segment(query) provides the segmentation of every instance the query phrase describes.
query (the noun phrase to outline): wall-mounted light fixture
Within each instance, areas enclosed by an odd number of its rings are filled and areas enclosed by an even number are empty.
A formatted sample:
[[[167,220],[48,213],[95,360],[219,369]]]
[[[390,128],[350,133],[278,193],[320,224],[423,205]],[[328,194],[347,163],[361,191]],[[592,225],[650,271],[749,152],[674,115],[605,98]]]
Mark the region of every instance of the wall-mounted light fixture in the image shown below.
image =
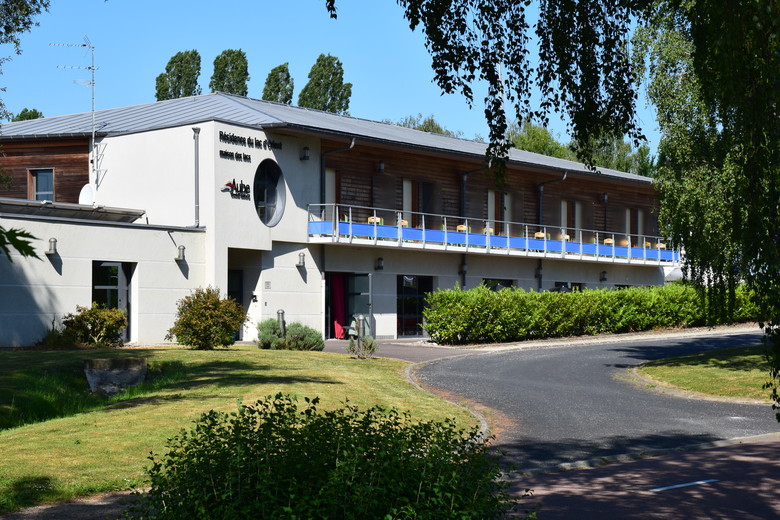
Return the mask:
[[[50,238],[49,241],[49,249],[44,253],[48,256],[52,256],[57,254],[57,239],[55,238]]]
[[[301,151],[300,158],[301,161],[306,161],[310,159],[310,148],[308,147],[303,147]]]
[[[468,268],[467,264],[468,263],[465,262],[461,263],[459,269],[459,273],[460,275],[464,275],[467,274]]]
[[[542,277],[543,270],[541,266],[535,269],[534,277],[537,279],[541,279]]]
[[[385,164],[383,160],[380,160],[377,166],[377,172],[380,173],[384,173],[385,169]]]
[[[380,271],[384,269],[384,261],[383,257],[377,257],[375,263],[375,270]]]
[[[607,193],[602,193],[600,196],[600,201],[605,204],[608,202],[608,198],[609,198]]]
[[[607,280],[607,271],[601,271],[599,279],[600,282],[606,282]]]
[[[296,263],[296,267],[303,268],[305,267],[305,255],[302,251],[298,256],[298,262]]]
[[[186,260],[185,255],[185,249],[186,249],[184,245],[180,245],[179,247],[178,245],[178,254],[175,258],[176,263],[177,262],[183,262]]]

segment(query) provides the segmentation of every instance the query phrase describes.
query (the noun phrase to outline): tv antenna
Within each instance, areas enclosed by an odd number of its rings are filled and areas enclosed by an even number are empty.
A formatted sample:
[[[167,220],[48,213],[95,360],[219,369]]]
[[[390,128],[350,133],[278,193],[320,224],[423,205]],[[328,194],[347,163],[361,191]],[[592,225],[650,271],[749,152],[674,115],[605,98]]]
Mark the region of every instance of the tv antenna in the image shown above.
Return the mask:
[[[91,124],[90,161],[95,181],[96,189],[98,185],[98,175],[96,151],[95,138],[96,133],[95,112],[95,48],[86,34],[83,38],[84,43],[78,44],[56,43],[50,43],[49,46],[70,47],[80,47],[89,49],[91,56],[91,65],[87,67],[81,66],[57,66],[57,68],[87,70],[91,70],[91,79],[88,83],[91,87]]]

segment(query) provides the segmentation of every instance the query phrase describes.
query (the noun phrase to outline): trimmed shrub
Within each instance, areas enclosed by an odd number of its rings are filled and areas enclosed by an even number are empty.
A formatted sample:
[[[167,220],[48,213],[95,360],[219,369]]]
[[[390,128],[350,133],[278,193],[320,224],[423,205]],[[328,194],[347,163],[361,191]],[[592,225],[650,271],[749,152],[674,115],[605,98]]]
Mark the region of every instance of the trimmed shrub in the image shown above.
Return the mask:
[[[70,340],[76,345],[82,346],[101,347],[119,346],[123,344],[122,331],[128,326],[127,318],[123,309],[109,308],[103,304],[93,302],[91,307],[85,307],[77,306],[77,312],[68,314],[63,317],[64,336]]]
[[[302,411],[294,398],[277,394],[230,414],[213,411],[203,414],[189,431],[183,431],[168,442],[166,455],[151,455],[150,488],[144,500],[125,514],[130,518],[173,520],[245,518],[270,519],[464,519],[489,519],[502,517],[517,507],[519,500],[509,495],[496,456],[490,454],[477,429],[461,430],[451,421],[414,423],[408,414],[377,407],[362,411],[347,403],[337,410],[321,412],[317,409],[318,399],[307,399]]]
[[[264,349],[276,350],[284,348],[282,334],[277,320],[271,318],[257,323],[258,335],[257,341],[259,348]]]
[[[378,349],[378,345],[375,339],[370,336],[364,336],[359,343],[355,338],[350,337],[349,341],[346,347],[346,352],[360,359],[365,359],[373,357],[373,356]]]
[[[324,341],[322,335],[314,329],[297,322],[288,325],[286,329],[286,338],[284,339],[285,349],[289,350],[312,351],[322,351],[324,348]]]
[[[314,351],[320,351],[324,349],[324,341],[322,335],[314,329],[297,322],[287,325],[286,330],[286,337],[282,337],[282,332],[276,319],[270,318],[258,323],[258,336],[256,340],[260,349],[285,350]]]
[[[587,290],[580,292],[526,292],[521,289],[506,289],[496,292],[482,286],[465,291],[457,289],[432,292],[426,297],[425,327],[433,341],[444,344],[457,344],[518,341],[528,339],[642,331],[663,328],[701,326],[719,318],[721,323],[758,320],[757,309],[750,292],[741,287],[737,289],[734,309],[722,310],[716,314],[707,310],[708,301],[701,292],[689,284],[671,284],[664,287],[634,288],[620,290]]]
[[[210,350],[216,347],[227,347],[234,344],[236,332],[247,318],[242,306],[231,298],[222,299],[218,288],[206,287],[208,288],[197,288],[194,293],[181,299],[177,303],[177,317],[173,326],[169,329],[166,339],[171,340],[175,338],[177,343],[201,350]]]

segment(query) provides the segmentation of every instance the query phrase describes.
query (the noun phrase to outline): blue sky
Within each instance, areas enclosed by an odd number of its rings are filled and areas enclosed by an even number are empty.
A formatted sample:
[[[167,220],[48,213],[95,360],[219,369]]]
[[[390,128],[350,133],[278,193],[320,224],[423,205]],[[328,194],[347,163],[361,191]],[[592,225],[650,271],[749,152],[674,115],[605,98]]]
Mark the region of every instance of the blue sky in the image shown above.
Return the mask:
[[[337,56],[344,65],[345,79],[354,85],[349,111],[352,116],[375,120],[398,120],[411,114],[433,115],[446,129],[463,131],[463,137],[488,136],[483,109],[484,89],[476,89],[474,106],[471,110],[461,95],[444,95],[432,81],[433,75],[422,35],[410,30],[396,1],[337,0],[339,20],[330,19],[321,0],[229,0],[221,2],[201,0],[53,0],[50,12],[39,17],[40,25],[22,37],[23,53],[4,65],[0,83],[7,91],[0,93],[10,112],[17,113],[23,108],[36,108],[48,116],[90,111],[89,70],[58,68],[62,66],[90,66],[90,55],[83,47],[52,47],[52,43],[81,44],[86,34],[96,49],[96,109],[101,109],[155,102],[155,79],[175,52],[197,48],[202,58],[200,85],[206,94],[215,58],[223,49],[243,49],[247,55],[250,69],[249,96],[260,98],[268,71],[287,61],[295,82],[294,102],[307,80],[308,73],[320,52]],[[641,123],[655,150],[656,138],[652,113],[642,110]],[[564,122],[554,121],[550,128],[563,141],[568,141]],[[0,55],[11,55],[12,48],[5,46]]]

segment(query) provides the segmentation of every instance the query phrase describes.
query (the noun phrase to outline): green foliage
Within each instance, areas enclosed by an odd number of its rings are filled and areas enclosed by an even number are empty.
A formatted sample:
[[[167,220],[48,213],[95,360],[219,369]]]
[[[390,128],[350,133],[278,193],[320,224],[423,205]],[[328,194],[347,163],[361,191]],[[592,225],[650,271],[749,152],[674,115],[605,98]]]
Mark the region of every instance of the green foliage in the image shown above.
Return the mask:
[[[659,148],[659,189],[662,206],[661,218],[676,246],[686,249],[686,268],[695,284],[706,288],[713,312],[734,307],[736,285],[743,280],[754,291],[769,345],[770,370],[767,388],[772,390],[776,408],[780,405],[780,241],[777,236],[780,225],[780,126],[777,87],[780,82],[780,19],[777,2],[748,2],[735,6],[714,2],[682,2],[658,1],[653,15],[634,37],[637,76],[647,79],[648,96],[657,109],[657,117],[662,136]]]
[[[483,286],[465,291],[459,289],[438,291],[428,295],[424,312],[426,329],[434,341],[444,344],[467,344],[514,341],[545,338],[643,331],[655,329],[757,320],[758,316],[753,294],[743,288],[738,291],[737,303],[730,316],[721,315],[722,321],[709,321],[705,308],[708,302],[694,286],[687,284],[673,284],[662,287],[636,288],[615,291],[603,290],[587,290],[579,292],[527,292],[520,289],[503,289],[497,292]]]
[[[222,51],[215,59],[213,65],[214,70],[210,82],[209,87],[212,92],[223,92],[242,96],[246,96],[248,92],[247,82],[249,81],[250,77],[248,70],[248,61],[245,52],[241,50],[229,49]]]
[[[257,323],[258,334],[257,341],[259,348],[264,349],[279,350],[284,348],[284,340],[277,319],[270,318]]]
[[[360,359],[365,359],[373,357],[378,348],[378,344],[374,338],[370,336],[365,336],[358,341],[354,338],[350,337],[350,338],[346,347],[346,352]]]
[[[415,129],[421,131],[449,136],[452,137],[463,137],[463,131],[452,131],[447,129],[437,122],[432,114],[424,118],[419,112],[417,115],[411,115],[403,118],[396,123],[398,126]]]
[[[235,343],[235,333],[247,318],[242,306],[231,298],[222,299],[218,288],[206,287],[208,288],[197,288],[194,293],[181,299],[177,303],[177,317],[173,326],[169,329],[166,339],[170,340],[175,337],[177,343],[190,346],[196,349],[209,350],[219,346],[227,347]]]
[[[18,114],[13,116],[11,119],[12,122],[16,122],[20,121],[31,120],[44,117],[43,113],[42,113],[36,109],[31,109],[23,108]]]
[[[39,258],[30,241],[37,238],[23,230],[14,228],[8,229],[0,226],[0,253],[4,254],[11,262],[13,261],[10,255],[10,248],[15,249],[22,257],[28,257]]]
[[[94,347],[107,347],[118,346],[123,343],[122,332],[129,325],[124,310],[113,308],[109,308],[105,305],[93,302],[91,307],[85,307],[77,306],[77,312],[68,314],[63,317],[64,334],[70,337],[76,345],[82,345]]]
[[[495,519],[516,508],[518,500],[509,495],[496,458],[488,453],[487,443],[481,439],[478,429],[461,430],[451,421],[414,423],[408,413],[376,407],[362,411],[347,403],[337,410],[321,412],[317,409],[318,398],[307,400],[302,410],[294,398],[278,394],[229,414],[213,411],[203,414],[190,431],[183,431],[169,441],[167,454],[151,456],[150,489],[145,500],[127,513],[127,517],[163,520],[245,518],[370,519]]]
[[[289,64],[286,62],[272,69],[267,76],[262,96],[263,100],[286,104],[291,104],[293,98],[294,82],[289,70]]]
[[[526,119],[521,124],[515,123],[510,124],[507,131],[507,139],[515,148],[553,157],[570,160],[576,159],[574,152],[566,145],[558,141],[558,136],[554,136],[547,128],[532,123],[530,120]]]
[[[41,339],[36,342],[34,346],[37,347],[47,349],[70,349],[76,347],[75,338],[71,335],[65,332],[64,328],[57,326],[54,318],[51,324]]]
[[[338,114],[348,114],[349,102],[352,90],[352,84],[343,82],[343,65],[335,56],[321,54],[312,67],[308,76],[309,80],[299,94],[298,103],[300,107],[310,108]]]
[[[201,58],[197,49],[177,52],[168,62],[164,72],[156,77],[156,101],[179,98],[201,94],[201,89],[197,82],[201,68]]]
[[[257,342],[260,349],[284,350],[315,351],[320,351],[324,349],[324,341],[321,334],[314,329],[297,322],[286,325],[286,336],[282,336],[282,332],[276,319],[270,318],[258,323],[258,335]]]

